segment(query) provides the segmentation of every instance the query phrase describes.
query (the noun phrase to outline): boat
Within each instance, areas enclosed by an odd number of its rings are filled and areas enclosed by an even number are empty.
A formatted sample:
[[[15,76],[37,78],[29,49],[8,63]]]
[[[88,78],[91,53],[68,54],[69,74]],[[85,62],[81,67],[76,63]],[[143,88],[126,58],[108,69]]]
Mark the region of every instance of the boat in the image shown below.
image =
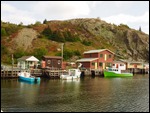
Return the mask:
[[[81,73],[80,69],[69,69],[68,72],[68,74],[64,74],[60,75],[60,78],[66,80],[76,79],[80,78]]]
[[[105,70],[104,71],[104,77],[129,77],[133,76],[133,73],[122,72],[120,69],[116,68],[109,68]]]
[[[31,82],[40,82],[40,77],[35,77],[30,74],[30,72],[22,72],[18,73],[18,76],[20,80]]]

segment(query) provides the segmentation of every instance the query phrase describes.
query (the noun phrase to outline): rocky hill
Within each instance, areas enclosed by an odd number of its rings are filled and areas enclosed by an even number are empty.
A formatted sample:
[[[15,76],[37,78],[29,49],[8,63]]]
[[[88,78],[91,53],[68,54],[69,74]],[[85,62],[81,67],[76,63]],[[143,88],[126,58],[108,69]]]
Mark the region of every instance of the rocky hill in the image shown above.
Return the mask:
[[[74,61],[77,59],[82,57],[82,53],[87,50],[96,49],[101,49],[105,48],[109,49],[114,52],[121,58],[132,60],[141,61],[145,61],[149,62],[149,36],[141,31],[138,31],[130,28],[126,25],[122,24],[118,25],[110,24],[102,20],[93,18],[88,18],[86,19],[74,19],[62,21],[50,21],[42,22],[45,24],[37,24],[25,26],[21,25],[13,25],[9,23],[5,23],[1,22],[1,58],[2,62],[7,62],[5,63],[11,62],[11,54],[13,54],[16,59],[23,55],[34,55],[40,59],[42,55],[61,55],[61,44],[64,43],[64,56],[65,60]],[[9,32],[13,30],[13,32]]]

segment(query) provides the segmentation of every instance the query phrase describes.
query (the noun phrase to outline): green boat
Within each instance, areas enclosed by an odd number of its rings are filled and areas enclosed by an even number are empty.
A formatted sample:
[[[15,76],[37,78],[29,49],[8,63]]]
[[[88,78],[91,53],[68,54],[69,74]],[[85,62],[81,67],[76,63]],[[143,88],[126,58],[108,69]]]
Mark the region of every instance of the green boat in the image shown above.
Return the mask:
[[[133,76],[133,73],[122,73],[121,70],[120,70],[116,68],[109,68],[106,70],[104,70],[104,77],[129,77]]]

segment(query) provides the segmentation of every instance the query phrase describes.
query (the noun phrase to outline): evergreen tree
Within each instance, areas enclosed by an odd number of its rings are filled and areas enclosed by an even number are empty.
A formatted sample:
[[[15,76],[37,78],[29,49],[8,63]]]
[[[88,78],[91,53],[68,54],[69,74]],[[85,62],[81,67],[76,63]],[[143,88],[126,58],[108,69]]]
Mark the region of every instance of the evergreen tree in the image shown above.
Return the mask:
[[[141,33],[141,27],[140,25],[139,30]]]
[[[43,22],[43,24],[47,24],[47,20],[45,19]]]

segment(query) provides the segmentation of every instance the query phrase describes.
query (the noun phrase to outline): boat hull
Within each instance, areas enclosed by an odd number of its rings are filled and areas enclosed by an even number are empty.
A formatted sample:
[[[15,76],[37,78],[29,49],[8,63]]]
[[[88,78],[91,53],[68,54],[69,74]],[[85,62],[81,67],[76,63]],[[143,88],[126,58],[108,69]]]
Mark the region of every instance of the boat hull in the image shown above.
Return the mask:
[[[24,81],[33,82],[40,82],[40,77],[27,77],[19,76],[19,79]]]
[[[131,73],[118,73],[106,71],[104,71],[104,77],[130,77],[134,75]]]

